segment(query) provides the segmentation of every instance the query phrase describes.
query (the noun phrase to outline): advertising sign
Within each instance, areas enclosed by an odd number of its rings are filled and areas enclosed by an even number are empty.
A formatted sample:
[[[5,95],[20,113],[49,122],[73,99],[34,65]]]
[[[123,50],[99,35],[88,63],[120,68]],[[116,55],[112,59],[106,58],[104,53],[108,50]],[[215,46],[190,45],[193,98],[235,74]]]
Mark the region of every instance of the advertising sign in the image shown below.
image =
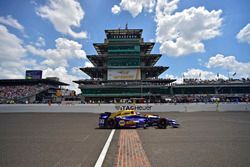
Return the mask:
[[[152,106],[150,105],[119,105],[114,107],[116,108],[114,109],[119,110],[131,110],[142,111],[146,112],[144,111],[151,111],[152,110]]]
[[[108,72],[108,80],[140,80],[141,78],[141,73],[140,69],[109,69]]]
[[[26,70],[26,77],[24,78],[29,79],[42,79],[42,70]]]

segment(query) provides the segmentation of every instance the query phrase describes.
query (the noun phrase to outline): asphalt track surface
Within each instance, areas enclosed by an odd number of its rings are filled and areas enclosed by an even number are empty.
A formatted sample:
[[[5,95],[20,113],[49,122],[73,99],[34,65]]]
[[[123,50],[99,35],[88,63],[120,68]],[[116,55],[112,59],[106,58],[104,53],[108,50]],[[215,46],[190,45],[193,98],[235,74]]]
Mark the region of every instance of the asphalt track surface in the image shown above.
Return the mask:
[[[108,137],[111,130],[103,130],[95,129],[98,121],[98,117],[97,114],[92,114],[84,113],[86,114],[68,113],[21,113],[19,114],[0,114],[0,166],[3,167],[45,167],[87,167],[94,166],[97,159]]]
[[[60,166],[71,167],[89,167],[94,166],[103,147],[111,131],[107,129],[96,129],[98,121],[98,114],[84,113],[2,113],[0,116],[0,167],[37,167],[42,166],[55,167]],[[183,167],[181,166],[204,167],[208,166],[219,167],[223,166],[232,167],[239,166],[246,167],[250,167],[250,112],[194,112],[192,113],[159,113],[160,115],[175,119],[181,123],[181,128],[176,129],[168,128],[163,130],[154,128],[142,129],[137,129],[143,147],[152,167],[163,167],[170,166]],[[107,167],[114,166],[118,146],[120,130],[116,130],[104,162],[102,166]]]

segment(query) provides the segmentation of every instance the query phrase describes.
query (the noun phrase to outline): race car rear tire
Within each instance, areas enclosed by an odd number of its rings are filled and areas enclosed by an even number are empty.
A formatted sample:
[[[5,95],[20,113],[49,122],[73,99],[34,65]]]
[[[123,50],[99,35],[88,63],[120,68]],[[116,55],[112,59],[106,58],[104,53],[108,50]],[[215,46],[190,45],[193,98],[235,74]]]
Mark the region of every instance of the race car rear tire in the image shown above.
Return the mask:
[[[107,124],[108,128],[112,128],[110,129],[116,128],[116,121],[113,119],[108,119]]]
[[[161,129],[166,129],[167,125],[167,120],[163,118],[161,118],[160,120],[159,118],[158,124],[158,128]]]

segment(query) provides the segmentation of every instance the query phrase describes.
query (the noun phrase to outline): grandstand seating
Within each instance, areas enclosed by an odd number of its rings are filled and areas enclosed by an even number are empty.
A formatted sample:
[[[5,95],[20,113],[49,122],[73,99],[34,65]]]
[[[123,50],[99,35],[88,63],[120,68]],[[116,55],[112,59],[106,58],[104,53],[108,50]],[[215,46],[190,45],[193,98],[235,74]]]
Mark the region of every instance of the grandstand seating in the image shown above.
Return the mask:
[[[39,93],[47,89],[48,89],[48,85],[43,84],[39,84],[37,85],[27,85],[9,86],[0,86],[0,103],[3,102],[14,100],[22,99],[23,98],[38,94]]]
[[[168,100],[165,102],[170,103],[201,103],[218,102],[250,102],[250,96],[248,95],[239,95],[235,96],[231,95],[232,96],[228,95],[188,95],[190,96],[185,95],[181,95],[179,96],[175,96],[167,98]]]
[[[250,83],[250,78],[234,79],[231,78],[226,80],[225,79],[209,80],[203,80],[195,78],[187,79],[188,78],[184,79],[183,78],[183,82],[184,86],[186,84],[192,85],[201,84],[237,84]]]

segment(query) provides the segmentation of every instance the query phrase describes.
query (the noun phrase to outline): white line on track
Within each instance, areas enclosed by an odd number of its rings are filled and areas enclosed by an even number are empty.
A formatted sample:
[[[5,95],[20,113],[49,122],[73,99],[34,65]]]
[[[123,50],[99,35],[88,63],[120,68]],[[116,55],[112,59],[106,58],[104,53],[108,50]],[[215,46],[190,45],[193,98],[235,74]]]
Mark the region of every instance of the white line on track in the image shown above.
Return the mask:
[[[98,159],[95,165],[95,167],[101,167],[106,155],[110,144],[112,140],[113,136],[115,132],[115,129],[112,129],[112,130],[103,148],[101,154],[100,154]]]

